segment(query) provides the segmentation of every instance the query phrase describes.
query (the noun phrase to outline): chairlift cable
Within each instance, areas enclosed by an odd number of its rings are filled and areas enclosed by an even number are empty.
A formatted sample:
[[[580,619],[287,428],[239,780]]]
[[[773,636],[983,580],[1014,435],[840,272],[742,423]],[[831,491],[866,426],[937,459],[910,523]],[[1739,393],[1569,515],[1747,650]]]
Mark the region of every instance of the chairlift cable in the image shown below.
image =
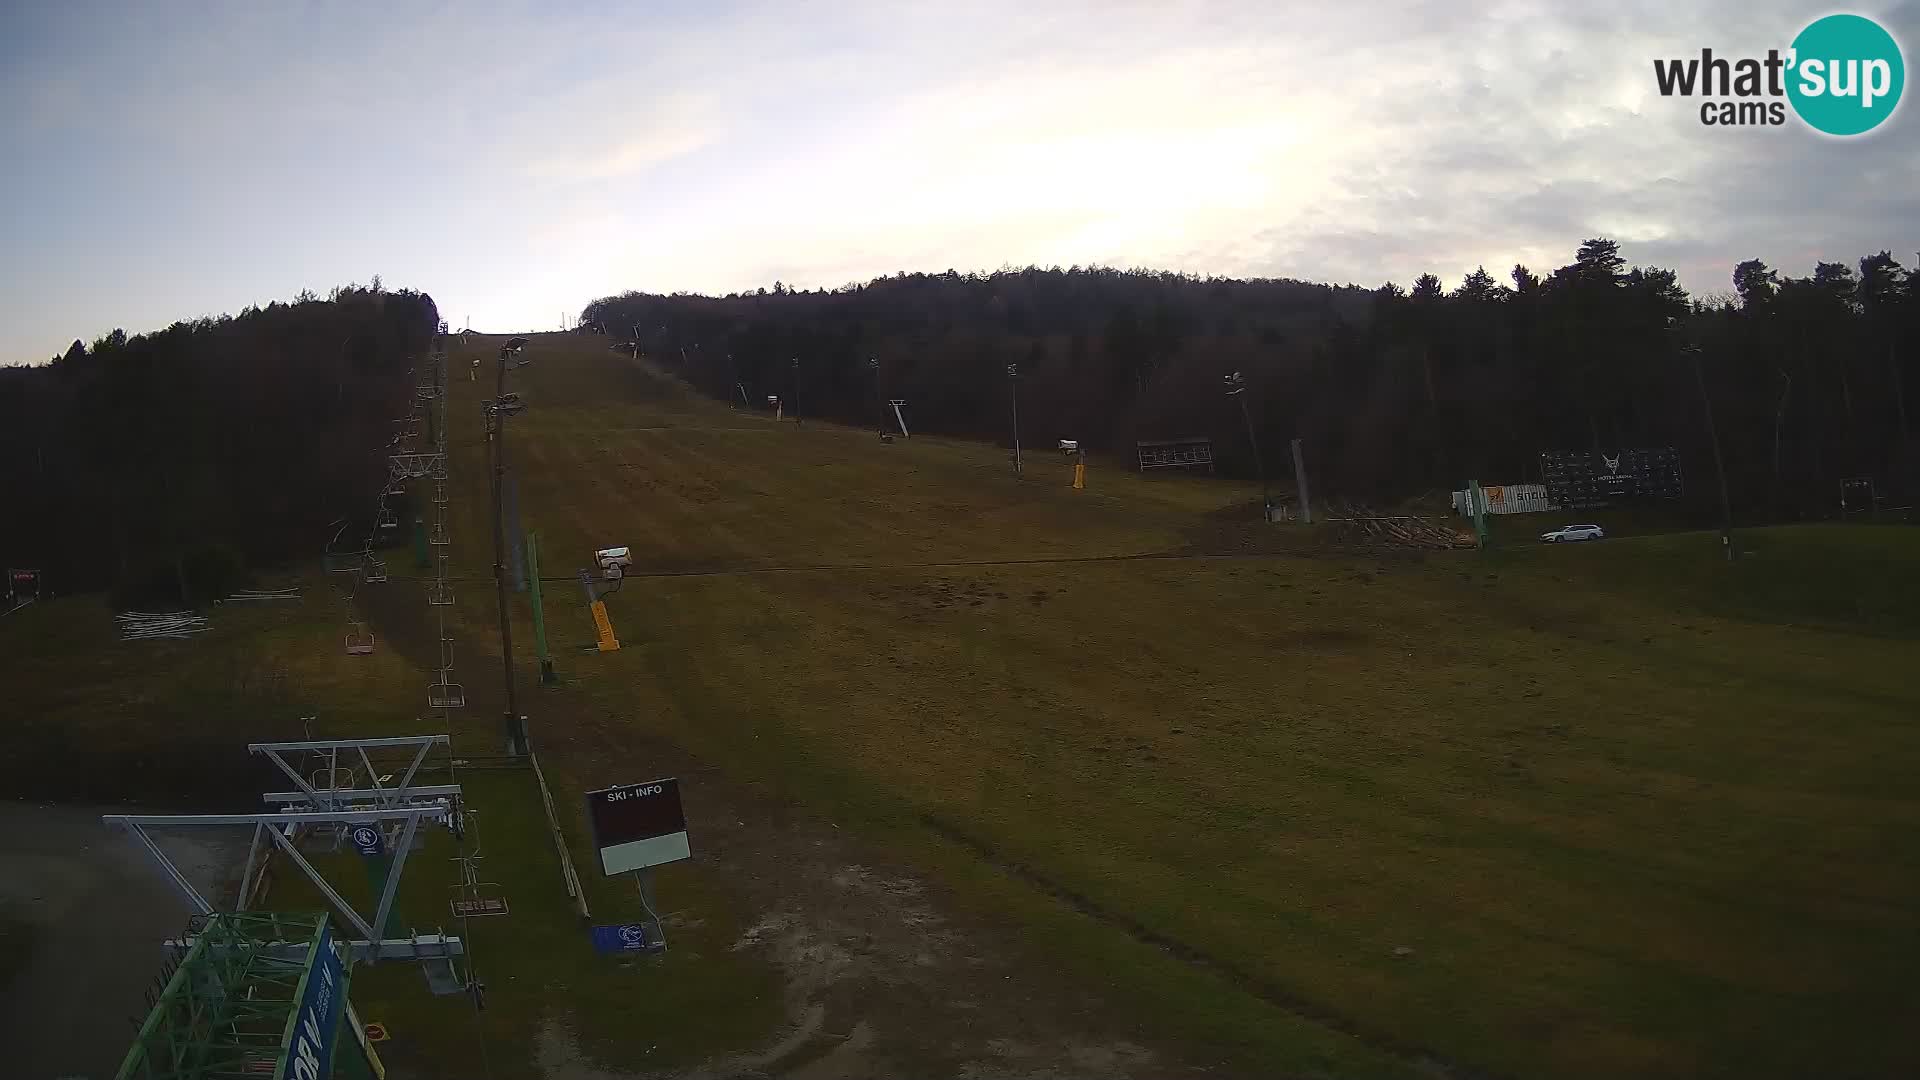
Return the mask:
[[[490,1080],[493,1076],[481,1001],[484,985],[478,978],[475,957],[476,953],[470,927],[471,916],[463,907],[458,915],[461,937],[465,950],[465,962],[467,982],[466,993],[471,1007],[476,1041],[479,1046],[484,1075]],[[466,835],[474,828],[463,807],[460,813],[460,826],[455,832],[457,860],[463,867],[463,884],[473,876],[470,859],[478,856],[468,854]],[[448,763],[449,783],[457,785],[457,771],[450,738],[448,744]]]

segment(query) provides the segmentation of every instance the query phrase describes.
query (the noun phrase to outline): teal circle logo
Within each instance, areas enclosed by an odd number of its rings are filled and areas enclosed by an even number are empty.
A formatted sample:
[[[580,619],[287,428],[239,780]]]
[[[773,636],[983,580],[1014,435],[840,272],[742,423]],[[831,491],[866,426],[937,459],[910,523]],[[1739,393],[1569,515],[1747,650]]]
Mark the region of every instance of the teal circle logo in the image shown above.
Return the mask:
[[[1793,107],[1802,120],[1818,131],[1835,136],[1854,136],[1873,130],[1894,113],[1904,89],[1904,59],[1893,36],[1871,19],[1847,13],[1822,17],[1805,27],[1792,42],[1792,56],[1787,93]]]

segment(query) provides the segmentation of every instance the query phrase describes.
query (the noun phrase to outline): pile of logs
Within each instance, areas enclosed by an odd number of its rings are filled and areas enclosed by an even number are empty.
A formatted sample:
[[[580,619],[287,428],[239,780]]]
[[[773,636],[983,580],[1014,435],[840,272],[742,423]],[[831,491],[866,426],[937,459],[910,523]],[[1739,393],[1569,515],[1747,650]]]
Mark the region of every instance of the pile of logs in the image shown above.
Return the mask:
[[[1471,533],[1441,521],[1415,515],[1382,514],[1355,503],[1337,503],[1329,506],[1328,522],[1334,524],[1348,541],[1359,544],[1392,546],[1439,550],[1475,546],[1475,540]]]

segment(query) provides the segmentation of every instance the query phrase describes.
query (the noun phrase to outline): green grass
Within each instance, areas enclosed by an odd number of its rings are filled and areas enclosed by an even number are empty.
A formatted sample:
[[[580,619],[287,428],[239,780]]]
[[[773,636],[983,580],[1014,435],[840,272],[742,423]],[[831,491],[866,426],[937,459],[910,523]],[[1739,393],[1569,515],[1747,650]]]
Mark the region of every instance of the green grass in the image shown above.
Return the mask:
[[[22,753],[0,755],[0,794],[7,797],[178,805],[224,805],[257,795],[259,771],[245,750],[248,741],[303,738],[302,715],[324,714],[327,730],[339,736],[390,732],[395,701],[423,686],[418,673],[388,652],[349,660],[344,656],[342,604],[323,573],[274,582],[304,586],[302,603],[221,604],[211,614],[211,630],[193,639],[120,642],[111,606],[97,593],[42,601],[0,620],[0,652],[8,661],[7,721]]]
[[[1843,633],[1867,633],[1911,637],[1920,631],[1920,538],[1912,527],[1901,525],[1810,525],[1735,530],[1731,564],[1725,557],[1717,530],[1565,546],[1519,543],[1504,546],[1501,557],[1549,573],[1574,566],[1583,577],[1643,593],[1661,593],[1696,608],[1734,619],[1788,625],[1807,625]]]
[[[222,605],[212,613],[212,630],[188,641],[118,642],[111,610],[100,596],[75,596],[34,605],[0,621],[0,647],[10,658],[8,721],[24,752],[0,756],[0,790],[8,796],[233,812],[258,808],[258,792],[291,786],[246,751],[248,741],[305,738],[300,716],[313,715],[318,738],[451,732],[458,752],[492,755],[499,717],[472,709],[432,718],[422,706],[429,676],[382,638],[372,656],[345,656],[343,608],[330,580],[317,572],[301,580],[307,594],[300,604]],[[423,933],[441,929],[469,936],[489,1007],[477,1027],[465,997],[433,997],[412,964],[367,965],[356,972],[352,996],[363,1019],[386,1023],[393,1039],[379,1047],[385,1060],[421,1078],[532,1074],[538,1034],[547,1023],[566,1031],[584,1056],[612,1067],[675,1067],[768,1040],[783,1018],[781,988],[773,967],[753,954],[728,950],[746,926],[734,902],[697,863],[660,869],[657,892],[675,947],[660,958],[598,957],[564,889],[531,771],[463,770],[457,776],[475,813],[482,877],[498,884],[482,892],[508,898],[512,914],[455,925],[447,906],[458,875],[453,840],[435,829],[407,866],[398,903],[407,924]],[[576,784],[561,793],[560,807],[596,922],[632,922],[643,915],[629,879],[607,880],[596,873]],[[323,910],[327,901],[290,863],[279,861],[266,905],[281,910]],[[344,896],[369,915],[374,906],[363,865],[349,853],[312,859]],[[21,963],[33,942],[0,912],[0,970]],[[469,637],[460,662],[474,684],[497,676]],[[463,635],[487,629],[487,593],[475,589],[470,600]],[[388,588],[418,589],[397,579]]]
[[[1086,494],[1039,470],[1017,485],[993,449],[928,439],[881,447],[869,433],[787,425],[689,399],[661,378],[544,338],[536,365],[514,375],[531,408],[513,430],[526,510],[554,554],[625,542],[642,568],[859,564],[860,570],[630,580],[610,604],[624,649],[562,661],[579,691],[647,737],[667,737],[738,776],[836,815],[937,871],[1059,963],[1099,972],[1150,1030],[1223,1052],[1251,1070],[1364,1068],[1356,1041],[1290,1017],[1282,1001],[1370,1042],[1515,1075],[1875,1075],[1916,1065],[1911,1046],[1889,1035],[1920,1000],[1900,973],[1920,956],[1911,928],[1920,862],[1903,841],[1920,819],[1907,779],[1920,759],[1910,656],[1911,582],[1920,554],[1913,532],[1812,528],[1747,533],[1740,563],[1722,567],[1713,533],[1406,559],[1339,557],[871,569],[904,564],[1181,550],[1199,515],[1245,497],[1224,481],[1132,478],[1097,468]],[[1185,1007],[1154,988],[1185,965],[1114,927],[1144,927],[1235,973],[1200,972]],[[590,636],[576,589],[549,594],[556,640]]]
[[[665,741],[720,769],[731,783],[822,815],[923,871],[1022,960],[1098,990],[1121,1024],[1243,1075],[1411,1075],[1425,1058],[1513,1076],[1886,1076],[1920,1071],[1905,1024],[1920,1006],[1916,909],[1920,691],[1908,675],[1920,609],[1920,533],[1872,526],[1742,530],[1732,566],[1711,532],[1634,535],[1563,548],[1529,542],[1548,522],[1501,519],[1496,550],[1407,556],[1330,551],[1321,532],[1232,521],[1253,490],[1223,479],[1137,476],[1096,459],[1084,493],[1040,454],[1016,483],[1000,450],[933,438],[881,444],[869,433],[732,411],[573,337],[536,336],[509,439],[527,522],[541,531],[548,576],[566,577],[600,545],[631,545],[639,575],[607,601],[624,648],[598,655],[578,586],[549,584],[547,622],[564,687],[539,699],[536,734],[600,922],[638,913],[622,884],[593,876],[578,796]],[[660,895],[696,918],[665,958],[625,963],[594,957],[564,900],[529,775],[466,772],[483,844],[515,913],[470,927],[489,1000],[483,1045],[457,999],[430,999],[407,967],[370,968],[354,984],[362,1014],[393,1029],[390,1058],[441,1075],[475,1075],[482,1044],[496,1068],[525,1066],[548,1016],[609,1067],[666,1067],[764,1043],[781,1015],[779,984],[764,963],[726,950],[751,914],[700,861],[664,871]],[[242,672],[284,670],[286,715],[317,702],[333,733],[416,731],[424,675],[397,655],[346,661],[325,613],[234,613],[193,646],[115,646],[105,613],[69,600],[0,624],[0,643],[22,658],[33,746],[101,745],[123,758],[188,739],[244,743],[242,716],[267,712]],[[480,384],[454,384],[458,654],[470,685],[492,680]],[[443,924],[451,855],[437,839],[409,872],[405,909],[418,925]],[[496,704],[454,716],[456,743],[490,753]],[[1266,549],[1298,554],[1178,559],[1129,556]],[[531,649],[525,598],[516,598],[516,641]]]
[[[540,1030],[549,1023],[565,1031],[588,1059],[617,1066],[682,1067],[765,1038],[781,1020],[780,985],[769,967],[727,948],[747,926],[731,901],[695,866],[673,866],[657,870],[657,891],[673,948],[659,956],[607,957],[596,954],[561,881],[532,774],[528,771],[468,770],[458,774],[474,819],[464,848],[439,829],[408,859],[397,904],[405,925],[421,933],[443,931],[461,936],[471,951],[468,962],[485,988],[485,1013],[477,1019],[464,995],[433,997],[416,967],[400,962],[363,967],[356,972],[352,996],[363,1021],[385,1023],[392,1039],[378,1047],[384,1059],[416,1076],[533,1075]],[[507,899],[509,915],[456,920],[448,909],[460,876],[454,857],[478,852],[479,895]],[[616,924],[645,917],[628,878],[609,881],[594,875],[585,881],[595,922]],[[364,915],[375,910],[371,884],[358,856],[350,852],[312,860]],[[325,901],[296,869],[282,861],[267,903],[281,909],[325,908]],[[589,846],[580,838],[571,846],[578,865],[591,869]]]

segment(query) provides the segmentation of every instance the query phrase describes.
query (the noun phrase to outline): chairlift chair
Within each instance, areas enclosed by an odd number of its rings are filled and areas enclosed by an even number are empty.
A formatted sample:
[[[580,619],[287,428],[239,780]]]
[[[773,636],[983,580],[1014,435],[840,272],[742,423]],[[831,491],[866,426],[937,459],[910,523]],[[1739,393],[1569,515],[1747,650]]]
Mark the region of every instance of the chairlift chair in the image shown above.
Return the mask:
[[[352,623],[345,637],[345,652],[349,655],[369,655],[374,651],[373,636],[363,623]]]
[[[322,768],[313,772],[308,781],[316,791],[327,792],[342,790],[352,790],[355,785],[352,768]]]
[[[439,709],[463,708],[466,702],[461,684],[442,681],[428,686],[428,704],[430,708]]]
[[[363,581],[367,583],[385,583],[388,579],[384,569],[384,561],[370,556],[365,559]]]

